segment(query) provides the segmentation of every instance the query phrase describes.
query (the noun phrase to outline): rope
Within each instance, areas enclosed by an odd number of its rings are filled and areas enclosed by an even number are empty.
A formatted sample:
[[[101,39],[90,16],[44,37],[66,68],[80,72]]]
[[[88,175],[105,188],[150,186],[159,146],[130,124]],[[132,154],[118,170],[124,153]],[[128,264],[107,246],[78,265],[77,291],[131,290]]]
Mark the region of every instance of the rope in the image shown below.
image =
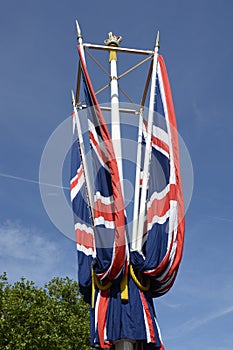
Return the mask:
[[[129,101],[129,102],[133,104],[136,110],[138,110],[138,106],[133,100],[125,91],[118,83],[119,90],[123,93],[122,94],[126,95],[125,96]]]
[[[121,300],[124,302],[128,302],[128,276],[129,275],[125,274],[122,279],[120,284],[121,296]]]
[[[112,286],[112,283],[110,281],[104,285],[101,284],[96,275],[93,269],[92,267],[92,299],[91,303],[93,309],[94,307],[95,289],[96,285],[99,290],[104,291],[108,289]],[[122,279],[120,285],[121,296],[121,300],[124,302],[127,302],[128,300],[128,278],[127,274],[125,274]]]
[[[95,290],[96,285],[99,290],[104,291],[108,289],[113,285],[110,281],[104,285],[101,284],[92,267],[92,295],[91,304],[92,308],[94,308]],[[151,279],[147,278],[146,285],[142,285],[136,276],[132,264],[130,264],[130,273],[132,277],[133,280],[138,288],[142,291],[147,292],[150,288],[150,280]],[[128,275],[124,275],[123,279],[121,280],[120,287],[121,295],[121,299],[124,303],[128,301]]]
[[[85,52],[86,50],[86,52],[98,66],[107,76],[111,78],[111,75],[109,73],[98,61],[90,52],[90,51],[86,49]]]
[[[146,286],[143,286],[137,278],[133,269],[133,267],[131,263],[130,265],[130,273],[133,279],[133,280],[139,289],[145,292],[149,290],[150,288],[150,282],[149,277],[146,282]]]
[[[154,56],[152,55],[150,55],[150,56],[146,58],[130,68],[120,75],[119,75],[117,79],[119,80],[121,78],[137,68],[149,60]]]
[[[93,272],[94,280],[95,284],[98,288],[99,289],[102,291],[104,291],[108,289],[112,286],[112,283],[110,281],[108,282],[104,285],[101,284],[96,275],[94,272],[93,270]]]
[[[95,96],[96,95],[103,91],[112,84],[111,83],[110,81],[109,83],[105,85],[105,86],[101,88],[97,91],[95,92]]]

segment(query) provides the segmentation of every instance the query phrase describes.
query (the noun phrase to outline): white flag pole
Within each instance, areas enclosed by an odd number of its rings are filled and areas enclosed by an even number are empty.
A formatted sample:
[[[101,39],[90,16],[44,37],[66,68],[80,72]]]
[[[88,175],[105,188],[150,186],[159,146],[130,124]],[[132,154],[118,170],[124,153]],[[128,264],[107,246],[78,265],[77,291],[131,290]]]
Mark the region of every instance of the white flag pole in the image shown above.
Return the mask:
[[[110,50],[109,60],[110,64],[111,74],[111,116],[112,134],[112,138],[113,146],[117,162],[118,169],[119,173],[119,177],[121,182],[121,188],[123,197],[124,197],[123,178],[122,154],[121,139],[120,119],[119,106],[118,82],[117,77],[117,58],[116,51]],[[126,339],[124,340],[120,340],[115,343],[115,350],[133,350],[133,343]],[[118,47],[120,42],[122,38],[119,35],[118,37],[114,35],[110,32],[109,34],[109,38],[105,40],[105,44],[109,46]]]
[[[143,120],[142,111],[141,111],[139,116],[138,137],[137,149],[136,170],[135,184],[134,201],[133,221],[132,234],[132,241],[131,248],[132,250],[136,250],[137,239],[138,229],[138,222],[139,206],[140,204],[139,199],[140,183],[141,167],[141,163],[142,143],[142,136]]]
[[[117,68],[117,56],[116,51],[110,50],[109,58],[111,73],[111,117],[112,139],[113,147],[116,158],[119,174],[120,183],[123,197],[124,199],[123,176],[122,153],[121,138],[120,118],[119,107],[119,95],[118,91]],[[105,40],[105,43],[107,46],[118,47],[122,37],[113,35],[110,31],[108,39]]]
[[[92,217],[92,221],[94,222],[94,208],[93,197],[91,189],[91,184],[89,175],[87,162],[86,159],[84,142],[82,132],[81,125],[76,104],[74,93],[75,92],[71,91],[72,95],[72,100],[74,113],[75,123],[77,131],[79,143],[83,167],[84,176],[86,184],[87,194]],[[84,64],[85,62],[86,64],[85,57],[82,38],[81,31],[78,21],[76,19],[77,38],[81,49],[81,53],[84,60]]]
[[[77,19],[76,21],[76,25],[77,35],[77,39],[79,43],[81,51],[82,56],[85,64],[86,64],[85,55],[83,45],[83,43],[81,31],[78,21]]]
[[[85,149],[84,144],[81,127],[77,109],[75,105],[75,99],[73,90],[71,91],[72,95],[73,108],[74,112],[75,124],[77,131],[81,156],[83,168],[84,177],[85,179],[87,192],[88,200],[88,204],[90,208],[92,217],[92,221],[94,221],[94,209],[93,199],[90,182],[87,163],[85,153]]]
[[[149,111],[147,127],[147,136],[145,150],[144,166],[143,169],[142,186],[140,204],[139,215],[138,226],[138,230],[135,247],[137,251],[141,252],[142,246],[143,235],[146,210],[146,199],[149,177],[149,168],[151,156],[151,145],[153,122],[154,110],[154,106],[156,90],[156,82],[157,64],[158,60],[159,38],[159,33],[158,31],[154,53],[153,68],[152,72],[151,85],[150,97],[149,106]]]

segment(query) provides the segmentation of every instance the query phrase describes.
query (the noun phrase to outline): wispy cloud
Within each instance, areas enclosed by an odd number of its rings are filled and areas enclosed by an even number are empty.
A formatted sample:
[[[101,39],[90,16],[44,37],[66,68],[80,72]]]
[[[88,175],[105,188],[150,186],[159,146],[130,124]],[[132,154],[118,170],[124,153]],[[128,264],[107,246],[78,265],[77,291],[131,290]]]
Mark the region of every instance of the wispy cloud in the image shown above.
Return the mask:
[[[224,217],[214,216],[207,215],[206,217],[220,221],[230,222],[233,223],[233,219]]]
[[[24,260],[30,262],[36,262],[39,260],[47,258],[49,256],[53,256],[56,250],[56,244],[48,240],[44,234],[42,237],[42,233],[34,228],[30,229],[22,226],[19,224],[8,221],[0,226],[0,248],[1,256],[7,258],[15,258]]]
[[[180,303],[173,303],[163,300],[162,299],[161,304],[162,304],[167,307],[173,309],[177,309],[181,307],[183,305]]]
[[[207,314],[209,315],[204,315],[203,317],[199,316],[198,318],[193,318],[185,322],[173,329],[172,334],[167,338],[174,338],[181,335],[186,334],[203,326],[221,317],[223,317],[233,312],[233,305],[229,305],[231,306],[226,307],[214,312]]]
[[[32,279],[37,283],[43,283],[49,279],[65,271],[65,262],[64,252],[58,240],[52,240],[48,234],[42,232],[36,228],[29,228],[14,222],[8,221],[5,223],[0,225],[0,273],[6,271],[10,281],[18,280],[22,276],[28,279]]]
[[[49,186],[49,187],[62,188],[64,190],[69,190],[69,187],[63,187],[54,184],[48,183],[40,182],[36,180],[26,178],[4,173],[0,173],[0,177],[2,177],[13,180],[21,181],[29,183],[33,183],[35,184]]]

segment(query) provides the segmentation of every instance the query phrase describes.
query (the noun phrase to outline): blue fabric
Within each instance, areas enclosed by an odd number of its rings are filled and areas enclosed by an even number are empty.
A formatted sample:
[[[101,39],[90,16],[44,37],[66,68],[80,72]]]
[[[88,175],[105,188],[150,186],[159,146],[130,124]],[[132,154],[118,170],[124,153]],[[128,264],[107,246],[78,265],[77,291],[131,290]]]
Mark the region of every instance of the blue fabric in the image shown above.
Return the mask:
[[[78,260],[78,268],[79,266],[78,275],[78,279],[79,287],[81,292],[84,296],[84,301],[90,302],[91,288],[91,271],[92,257],[91,255],[87,255],[81,251],[77,250]],[[74,219],[74,223],[86,224],[88,228],[92,226],[90,211],[87,200],[86,188],[84,184],[80,190],[75,197],[72,202],[72,206]],[[80,169],[81,161],[80,153],[78,145],[77,136],[75,132],[74,137],[74,141],[72,146],[71,161],[71,180],[77,175],[77,170]]]

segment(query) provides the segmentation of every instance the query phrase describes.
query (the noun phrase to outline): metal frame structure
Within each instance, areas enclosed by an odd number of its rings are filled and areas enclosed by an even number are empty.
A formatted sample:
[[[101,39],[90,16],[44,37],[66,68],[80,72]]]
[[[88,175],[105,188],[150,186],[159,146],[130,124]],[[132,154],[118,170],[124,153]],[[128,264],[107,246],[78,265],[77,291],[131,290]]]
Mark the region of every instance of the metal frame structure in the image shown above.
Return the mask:
[[[83,43],[80,27],[76,19],[77,36],[78,42],[82,49],[86,48],[90,49],[103,51],[114,52],[134,54],[144,55],[149,56],[144,59],[118,76],[117,73],[113,79],[117,81],[113,84],[115,85],[120,79],[139,67],[143,64],[152,59],[158,50],[159,46],[159,31],[157,35],[156,40],[155,50],[146,50],[126,48],[122,48],[118,46],[114,46],[110,45],[109,46],[99,45],[87,43]],[[92,59],[100,68],[110,79],[110,83],[107,84],[95,92],[96,95],[112,85],[112,72],[109,73],[87,49],[86,52]],[[76,107],[82,109],[86,107],[85,105],[79,103],[79,98],[81,78],[81,68],[79,64],[78,68],[77,81],[75,99],[75,103]],[[140,104],[140,109],[144,107],[145,100],[148,93],[148,90],[152,75],[152,61],[151,63],[147,77],[145,86]],[[139,110],[132,111],[124,108],[120,108],[120,112],[125,113],[123,112],[129,113],[134,112],[139,114]],[[116,66],[116,74],[117,72],[117,64]],[[101,109],[105,109],[102,106]],[[123,89],[119,87],[121,90]]]
[[[151,81],[149,105],[148,130],[148,136],[146,142],[146,152],[144,161],[143,178],[140,204],[139,201],[139,189],[140,167],[136,167],[136,182],[134,206],[133,221],[132,244],[131,250],[136,250],[140,251],[142,247],[142,241],[144,220],[146,208],[146,194],[149,175],[149,167],[151,154],[150,149],[152,130],[156,84],[156,72],[158,59],[159,41],[159,31],[158,33],[154,50],[144,50],[118,47],[122,37],[117,37],[109,32],[109,38],[105,40],[106,45],[97,45],[89,43],[83,43],[80,27],[78,21],[76,21],[77,37],[79,45],[84,57],[84,48],[94,50],[109,51],[110,72],[107,71],[88,50],[86,52],[110,79],[110,82],[96,92],[96,95],[110,86],[111,92],[111,107],[104,106],[100,106],[101,110],[111,111],[112,138],[114,151],[116,156],[122,190],[123,194],[123,178],[121,141],[120,118],[120,113],[133,113],[139,115],[138,143],[137,156],[137,164],[141,164],[141,146],[142,142],[143,110]],[[149,60],[152,60],[149,69],[139,108],[132,109],[128,108],[120,108],[119,103],[118,83],[120,79],[128,74]],[[79,101],[81,78],[81,67],[79,63],[78,69],[76,90],[75,95],[72,91],[72,100],[74,111],[75,121],[78,133],[83,162],[84,174],[86,181],[88,197],[92,199],[90,182],[84,152],[84,145],[82,141],[82,134],[78,115],[78,111],[86,108],[86,105]],[[124,53],[146,55],[147,57],[118,76],[117,71],[117,53]],[[115,342],[115,350],[134,350],[136,345],[129,340],[126,339]],[[89,203],[92,210],[93,208],[93,203]]]

